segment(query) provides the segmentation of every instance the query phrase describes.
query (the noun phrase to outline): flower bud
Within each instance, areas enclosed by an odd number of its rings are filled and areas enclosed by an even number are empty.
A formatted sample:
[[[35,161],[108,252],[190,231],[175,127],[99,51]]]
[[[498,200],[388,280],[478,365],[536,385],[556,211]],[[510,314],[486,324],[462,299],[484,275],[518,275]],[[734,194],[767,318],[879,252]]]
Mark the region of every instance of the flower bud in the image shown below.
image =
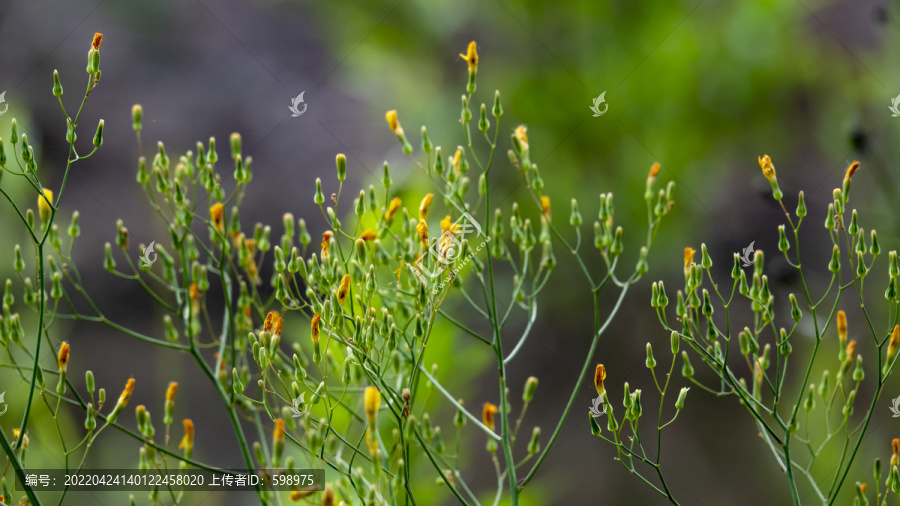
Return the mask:
[[[680,411],[684,406],[686,398],[687,392],[688,394],[689,388],[687,387],[682,387],[680,391],[675,404],[676,410]]]
[[[535,392],[538,385],[538,380],[535,376],[530,376],[526,381],[525,386],[523,392],[523,401],[526,403],[530,402],[533,398]]]
[[[688,378],[688,379],[692,378],[694,374],[694,370],[690,363],[689,358],[687,352],[683,351],[682,354],[683,364],[682,373],[683,377]]]
[[[657,364],[652,352],[652,348],[650,343],[648,342],[646,346],[646,359],[645,364],[647,368],[652,370]]]
[[[105,122],[102,118],[98,124],[97,129],[95,135],[93,139],[93,145],[97,148],[101,146],[103,141],[103,131]]]

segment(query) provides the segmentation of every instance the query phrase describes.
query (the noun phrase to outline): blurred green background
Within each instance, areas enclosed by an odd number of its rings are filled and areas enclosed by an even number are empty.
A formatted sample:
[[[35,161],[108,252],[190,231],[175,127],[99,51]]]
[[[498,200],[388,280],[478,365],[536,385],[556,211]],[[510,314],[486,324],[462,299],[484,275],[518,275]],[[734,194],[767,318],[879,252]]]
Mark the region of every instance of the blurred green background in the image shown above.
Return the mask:
[[[173,154],[213,135],[223,141],[232,130],[244,134],[244,150],[254,158],[254,176],[241,217],[246,226],[260,220],[277,228],[284,211],[307,218],[314,237],[325,226],[312,202],[315,177],[323,177],[326,193],[336,190],[332,159],[338,151],[349,156],[350,189],[376,183],[384,159],[390,161],[396,187],[413,201],[431,188],[404,156],[384,121],[384,111],[394,108],[418,152],[418,126],[427,125],[432,140],[449,154],[463,140],[457,119],[467,71],[458,54],[474,39],[481,57],[473,111],[500,89],[504,108],[501,147],[517,124],[527,124],[533,162],[538,163],[559,224],[565,231],[568,200],[578,198],[589,238],[601,192],[615,192],[616,222],[626,228],[626,266],[631,266],[645,233],[644,182],[651,163],[661,162],[660,182],[677,181],[676,206],[666,219],[649,258],[650,272],[627,297],[621,314],[601,341],[595,360],[606,364],[612,399],[620,403],[622,381],[644,388],[645,411],[656,411],[649,374],[643,366],[645,342],[654,343],[660,363],[668,365],[668,340],[648,305],[651,280],[665,279],[671,301],[682,280],[682,248],[706,243],[714,261],[714,273],[727,286],[732,256],[752,242],[767,254],[766,270],[777,298],[786,305],[788,292],[799,292],[798,279],[776,255],[777,227],[785,219],[760,174],[756,156],[772,155],[789,210],[802,188],[811,212],[800,238],[814,294],[826,288],[830,245],[822,224],[831,195],[851,160],[860,160],[850,207],[858,208],[864,229],[877,228],[884,251],[900,247],[896,206],[900,176],[894,162],[899,129],[887,106],[898,92],[898,5],[879,0],[647,1],[386,1],[346,2],[201,0],[144,2],[22,0],[6,2],[0,14],[0,84],[10,108],[0,123],[0,136],[8,137],[8,119],[15,116],[37,147],[46,186],[58,187],[65,158],[64,125],[50,93],[52,69],[59,69],[70,101],[82,85],[85,54],[93,31],[104,32],[101,84],[91,97],[84,124],[106,119],[106,141],[100,152],[73,172],[62,216],[79,209],[85,234],[75,251],[94,297],[111,317],[154,333],[163,327],[143,291],[102,271],[102,246],[115,236],[114,219],[124,218],[135,244],[166,237],[167,232],[154,223],[134,181],[136,151],[129,116],[132,103],[143,103],[145,150],[161,139]],[[663,471],[682,504],[787,504],[788,488],[750,418],[733,398],[718,399],[693,388],[684,410],[663,441]],[[131,374],[138,379],[135,401],[160,414],[166,382],[180,380],[181,416],[192,416],[198,428],[195,458],[238,467],[240,458],[221,408],[207,401],[212,391],[187,358],[156,350],[84,323],[59,329],[54,336],[72,342],[72,377],[93,368],[100,385],[115,393]],[[570,256],[557,244],[558,268],[541,301],[537,328],[510,371],[512,399],[518,400],[525,379],[533,374],[542,381],[524,426],[541,425],[547,438],[571,391],[590,341],[592,318],[589,291]],[[526,491],[526,504],[659,504],[661,499],[615,462],[613,448],[591,435],[584,414],[596,392],[588,380],[556,447]],[[498,399],[490,356],[467,337],[447,330],[433,338],[426,361],[437,361],[440,380],[470,407]],[[883,392],[849,481],[871,481],[872,458],[890,458],[890,441],[900,430],[887,407],[900,385],[891,380]],[[463,451],[464,475],[487,502],[497,481],[482,440],[471,438]],[[505,209],[528,196],[505,156],[499,156],[492,180],[495,204]],[[136,466],[137,444],[110,433],[89,462],[92,467]],[[424,504],[453,504],[449,491],[432,483],[431,466],[414,461]],[[0,421],[7,433],[19,418],[26,393],[13,376],[2,377],[10,410]],[[883,322],[884,261],[880,262],[866,286],[870,311]],[[2,265],[11,266],[13,243],[22,242],[10,213],[3,213]],[[453,409],[432,395],[429,410],[436,422],[450,429]],[[865,337],[859,305],[846,299],[852,337]],[[793,345],[798,357],[808,353],[811,324],[808,315]],[[505,348],[514,345],[528,315],[520,311],[512,316]],[[823,347],[825,359],[814,372],[837,367],[837,338]],[[53,429],[49,424],[34,429],[32,445],[56,444]],[[291,118],[286,108],[302,90],[309,109],[300,118]],[[590,115],[592,99],[604,92],[610,109],[601,118]],[[872,379],[873,345],[866,337],[859,343]],[[859,392],[857,419],[872,396],[871,380]],[[248,497],[205,497],[202,504],[250,502]],[[820,472],[828,480],[832,454],[823,454]],[[596,273],[603,269],[599,257],[587,252]],[[36,451],[31,463],[56,464]],[[605,292],[602,307],[611,308],[615,294]],[[72,433],[79,431],[81,414],[73,413]],[[500,279],[501,294],[511,286],[509,276]],[[788,319],[788,306],[778,306],[778,317]]]

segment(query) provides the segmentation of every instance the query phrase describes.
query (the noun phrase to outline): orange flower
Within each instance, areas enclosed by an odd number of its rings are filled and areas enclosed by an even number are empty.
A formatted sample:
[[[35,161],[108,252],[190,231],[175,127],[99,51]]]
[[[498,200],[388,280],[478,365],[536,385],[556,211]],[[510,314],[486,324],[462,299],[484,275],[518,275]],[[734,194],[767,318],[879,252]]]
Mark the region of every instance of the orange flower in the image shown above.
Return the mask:
[[[334,234],[330,231],[327,231],[322,234],[321,251],[321,255],[323,259],[330,254],[330,242]]]
[[[275,424],[273,432],[273,442],[283,441],[285,433],[285,422],[283,418],[279,418],[275,420]]]
[[[59,349],[58,356],[58,366],[60,373],[65,373],[67,369],[67,365],[69,358],[69,353],[70,347],[68,343],[64,341],[61,345]]]
[[[200,297],[200,293],[198,287],[196,283],[192,283],[189,287],[189,291],[191,299],[194,301],[198,301]]]
[[[471,72],[477,71],[478,62],[478,58],[475,41],[471,41],[468,46],[465,54],[460,53],[460,57],[466,60],[468,67]]]
[[[776,176],[775,169],[772,163],[771,159],[767,154],[762,157],[758,157],[758,161],[763,173],[767,180],[772,181]]]
[[[318,344],[320,337],[320,323],[321,315],[318,314],[314,314],[311,321],[311,338],[314,343]]]
[[[127,404],[133,392],[135,382],[134,378],[130,378],[126,383],[126,385],[123,391],[120,396],[118,403],[120,405],[124,408]]]
[[[194,427],[193,423],[191,419],[183,419],[184,431],[184,436],[179,445],[179,449],[184,448],[190,449],[193,447],[194,437]]]
[[[851,163],[851,164],[848,168],[845,174],[845,181],[849,181],[852,177],[858,168],[861,162],[855,161]]]
[[[91,48],[98,51],[102,43],[102,39],[103,37],[102,33],[95,33],[92,41]]]
[[[349,294],[350,288],[350,284],[351,278],[349,273],[342,278],[337,294],[338,298],[338,302],[342,307]]]
[[[377,238],[377,236],[374,231],[370,229],[366,229],[360,236],[359,238],[365,241],[368,241],[373,240]]]
[[[217,203],[210,207],[210,217],[216,230],[220,233],[224,231],[224,219],[223,204]]]
[[[893,454],[891,460],[891,465],[892,467],[900,465],[900,439],[892,439],[892,446]]]
[[[661,164],[659,162],[655,162],[651,167],[648,177],[648,179],[652,180],[656,178],[661,168]]]
[[[846,359],[848,362],[852,360],[854,352],[855,352],[856,345],[856,341],[855,340],[851,340],[847,345],[846,350],[847,355],[847,359]]]
[[[848,335],[848,331],[846,315],[843,310],[839,310],[837,314],[837,330],[839,339],[842,344],[846,341]]]
[[[594,382],[598,395],[602,395],[605,391],[604,381],[606,377],[606,372],[605,368],[603,364],[598,364],[595,369]]]
[[[494,405],[492,403],[486,402],[483,408],[483,421],[484,425],[490,429],[491,431],[495,431],[494,415],[498,412],[498,408]]]
[[[421,202],[419,208],[419,217],[421,221],[427,220],[428,215],[429,211],[432,201],[434,195],[431,193],[427,193]]]

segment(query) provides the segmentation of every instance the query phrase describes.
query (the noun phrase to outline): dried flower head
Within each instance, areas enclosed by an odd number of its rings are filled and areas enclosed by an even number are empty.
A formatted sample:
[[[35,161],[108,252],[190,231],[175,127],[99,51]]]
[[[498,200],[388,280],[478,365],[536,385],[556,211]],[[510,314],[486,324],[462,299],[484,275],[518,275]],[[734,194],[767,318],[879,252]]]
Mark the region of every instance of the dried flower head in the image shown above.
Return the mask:
[[[495,426],[494,415],[498,412],[498,408],[490,402],[485,402],[483,408],[483,416],[482,420],[484,425],[494,432]]]
[[[422,221],[428,220],[427,219],[432,200],[434,196],[432,193],[427,193],[424,197],[421,202],[419,208],[419,219]]]
[[[314,314],[311,321],[311,338],[314,343],[318,344],[320,337],[320,326],[321,314]]]
[[[58,366],[60,373],[65,373],[67,369],[67,364],[69,360],[69,353],[70,347],[68,343],[64,341],[61,345],[59,349],[58,356]]]
[[[342,278],[337,294],[338,302],[342,307],[349,294],[350,290],[350,285],[351,277],[348,273]]]
[[[275,322],[274,324],[272,333],[276,336],[280,336],[282,333],[284,320],[280,316]]]
[[[333,237],[333,232],[329,231],[325,231],[322,235],[321,248],[321,255],[323,259],[330,254],[330,242]]]
[[[95,50],[99,50],[100,46],[101,46],[103,37],[102,33],[98,32],[94,34],[92,41],[91,48]]]
[[[460,53],[460,57],[466,60],[468,67],[470,71],[477,71],[478,61],[478,56],[476,48],[476,41],[471,41],[468,46],[465,54]]]
[[[268,313],[264,322],[263,329],[266,332],[271,332],[277,319],[279,316],[277,312],[273,311]]]
[[[416,226],[416,231],[421,243],[423,250],[427,250],[429,242],[428,239],[428,229],[427,225],[425,221],[420,221]]]

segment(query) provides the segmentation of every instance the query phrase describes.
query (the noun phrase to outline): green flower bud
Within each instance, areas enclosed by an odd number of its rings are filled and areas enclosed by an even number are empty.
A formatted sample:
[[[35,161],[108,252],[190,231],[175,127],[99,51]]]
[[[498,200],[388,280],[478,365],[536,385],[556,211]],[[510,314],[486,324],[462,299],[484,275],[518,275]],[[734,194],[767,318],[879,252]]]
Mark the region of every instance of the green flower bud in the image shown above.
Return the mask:
[[[830,231],[835,229],[835,208],[834,204],[829,204],[825,222],[824,225],[826,229]]]
[[[857,213],[856,209],[853,209],[851,215],[851,219],[847,230],[850,235],[853,236],[857,235],[859,232]]]
[[[692,378],[694,374],[694,370],[690,363],[689,358],[687,352],[682,351],[682,355],[683,363],[682,373],[683,377],[688,378],[688,379]]]
[[[682,387],[677,398],[675,405],[677,411],[683,409],[685,403],[687,392],[688,394],[689,388],[687,387]]]
[[[479,120],[478,127],[482,132],[486,133],[489,128],[490,124],[487,118],[486,105],[482,102],[480,109],[480,116]]]
[[[709,269],[712,267],[713,263],[707,249],[706,243],[701,243],[701,265],[703,269]]]
[[[790,246],[786,234],[784,225],[779,225],[778,228],[779,236],[778,247],[779,251],[783,253],[787,252]]]
[[[799,195],[798,202],[796,210],[796,215],[801,219],[806,216],[807,212],[805,201],[804,192],[800,190]]]
[[[652,352],[652,348],[650,343],[648,342],[646,346],[646,359],[645,364],[648,369],[654,369],[657,364]]]
[[[602,432],[600,427],[593,414],[589,411],[588,413],[590,426],[592,434],[596,436],[600,436]]]
[[[828,267],[831,272],[836,273],[840,271],[841,264],[840,259],[840,253],[839,249],[836,244],[833,248],[832,256]]]
[[[523,401],[526,403],[530,402],[533,398],[535,392],[538,385],[538,380],[535,376],[530,376],[526,381],[525,386],[523,390]]]
[[[386,160],[383,165],[383,178],[382,183],[385,188],[390,188],[392,181],[390,174],[388,162]]]
[[[314,197],[314,201],[317,205],[321,206],[325,202],[325,198],[322,190],[322,186],[321,179],[317,177],[316,182],[316,189]]]

